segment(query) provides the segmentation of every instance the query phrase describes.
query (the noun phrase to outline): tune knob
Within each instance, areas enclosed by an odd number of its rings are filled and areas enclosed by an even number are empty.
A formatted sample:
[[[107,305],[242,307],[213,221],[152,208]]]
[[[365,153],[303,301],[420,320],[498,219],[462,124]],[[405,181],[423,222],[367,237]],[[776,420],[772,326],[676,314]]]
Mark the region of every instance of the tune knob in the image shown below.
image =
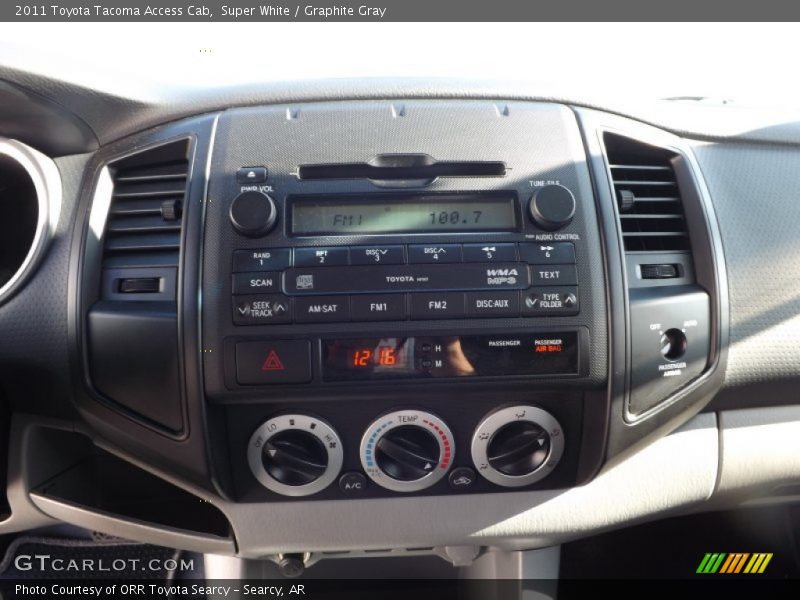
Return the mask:
[[[233,227],[240,233],[248,237],[260,237],[270,232],[277,221],[277,209],[271,197],[260,192],[252,191],[247,191],[236,196],[231,204],[229,215]]]
[[[529,203],[529,214],[532,221],[541,228],[547,230],[557,230],[569,224],[574,216],[576,208],[576,201],[571,191],[562,185],[554,184],[540,187],[532,197]]]
[[[363,436],[361,446],[361,461],[366,474],[377,484],[387,489],[400,492],[411,492],[428,488],[444,477],[452,463],[454,452],[453,436],[447,425],[439,418],[429,413],[413,410],[393,412],[373,422]]]
[[[248,463],[253,474],[262,485],[277,493],[290,496],[306,496],[322,490],[335,480],[341,469],[343,456],[340,439],[334,430],[324,421],[307,415],[293,414],[273,418],[261,425],[251,436],[248,447]]]
[[[480,423],[473,436],[471,447],[473,461],[479,473],[489,481],[505,487],[521,487],[537,482],[551,473],[560,460],[564,450],[564,436],[560,425],[554,417],[540,408],[529,406],[515,406],[499,410],[489,415]]]

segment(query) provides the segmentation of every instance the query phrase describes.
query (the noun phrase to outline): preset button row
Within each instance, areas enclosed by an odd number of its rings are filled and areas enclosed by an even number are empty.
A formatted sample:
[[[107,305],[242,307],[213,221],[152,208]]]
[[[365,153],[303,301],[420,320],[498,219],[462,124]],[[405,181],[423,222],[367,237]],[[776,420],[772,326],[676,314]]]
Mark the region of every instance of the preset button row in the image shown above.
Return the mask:
[[[536,243],[530,242],[515,243],[511,242],[495,243],[480,242],[464,244],[400,244],[365,246],[343,246],[238,250],[233,253],[233,272],[264,271],[279,271],[291,266],[304,267],[376,265],[478,263],[524,262],[539,265],[552,264],[575,264],[575,248],[571,242]]]

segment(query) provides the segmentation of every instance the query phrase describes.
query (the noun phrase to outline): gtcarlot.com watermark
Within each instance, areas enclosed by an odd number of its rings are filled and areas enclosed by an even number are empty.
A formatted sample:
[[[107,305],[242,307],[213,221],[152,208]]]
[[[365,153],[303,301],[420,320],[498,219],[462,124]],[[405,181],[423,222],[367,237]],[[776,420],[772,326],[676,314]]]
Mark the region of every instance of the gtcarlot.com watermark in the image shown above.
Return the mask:
[[[156,574],[167,572],[189,572],[194,571],[194,559],[166,559],[156,558],[143,560],[138,558],[119,558],[108,560],[87,558],[75,559],[55,558],[45,554],[19,554],[13,562],[18,571],[36,571],[52,573],[70,572],[95,573],[113,573],[149,572]]]

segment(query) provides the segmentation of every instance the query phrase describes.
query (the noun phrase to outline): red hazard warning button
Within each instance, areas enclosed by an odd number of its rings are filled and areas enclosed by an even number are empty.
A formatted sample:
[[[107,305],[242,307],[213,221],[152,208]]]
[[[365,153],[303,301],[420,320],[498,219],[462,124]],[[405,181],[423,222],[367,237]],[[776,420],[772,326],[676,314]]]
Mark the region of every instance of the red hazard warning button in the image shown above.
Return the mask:
[[[294,383],[304,383],[311,380],[311,343],[307,340],[273,340],[262,342],[241,342],[236,344],[236,374],[238,383],[245,385],[256,385]]]

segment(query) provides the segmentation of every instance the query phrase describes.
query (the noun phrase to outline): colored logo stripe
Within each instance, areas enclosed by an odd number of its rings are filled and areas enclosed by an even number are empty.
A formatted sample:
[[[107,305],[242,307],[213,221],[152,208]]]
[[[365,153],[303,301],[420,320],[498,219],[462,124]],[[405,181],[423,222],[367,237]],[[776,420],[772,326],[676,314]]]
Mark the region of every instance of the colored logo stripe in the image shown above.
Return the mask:
[[[773,557],[773,553],[706,553],[696,571],[696,573],[703,574],[737,574],[741,573],[750,574],[762,574]]]

